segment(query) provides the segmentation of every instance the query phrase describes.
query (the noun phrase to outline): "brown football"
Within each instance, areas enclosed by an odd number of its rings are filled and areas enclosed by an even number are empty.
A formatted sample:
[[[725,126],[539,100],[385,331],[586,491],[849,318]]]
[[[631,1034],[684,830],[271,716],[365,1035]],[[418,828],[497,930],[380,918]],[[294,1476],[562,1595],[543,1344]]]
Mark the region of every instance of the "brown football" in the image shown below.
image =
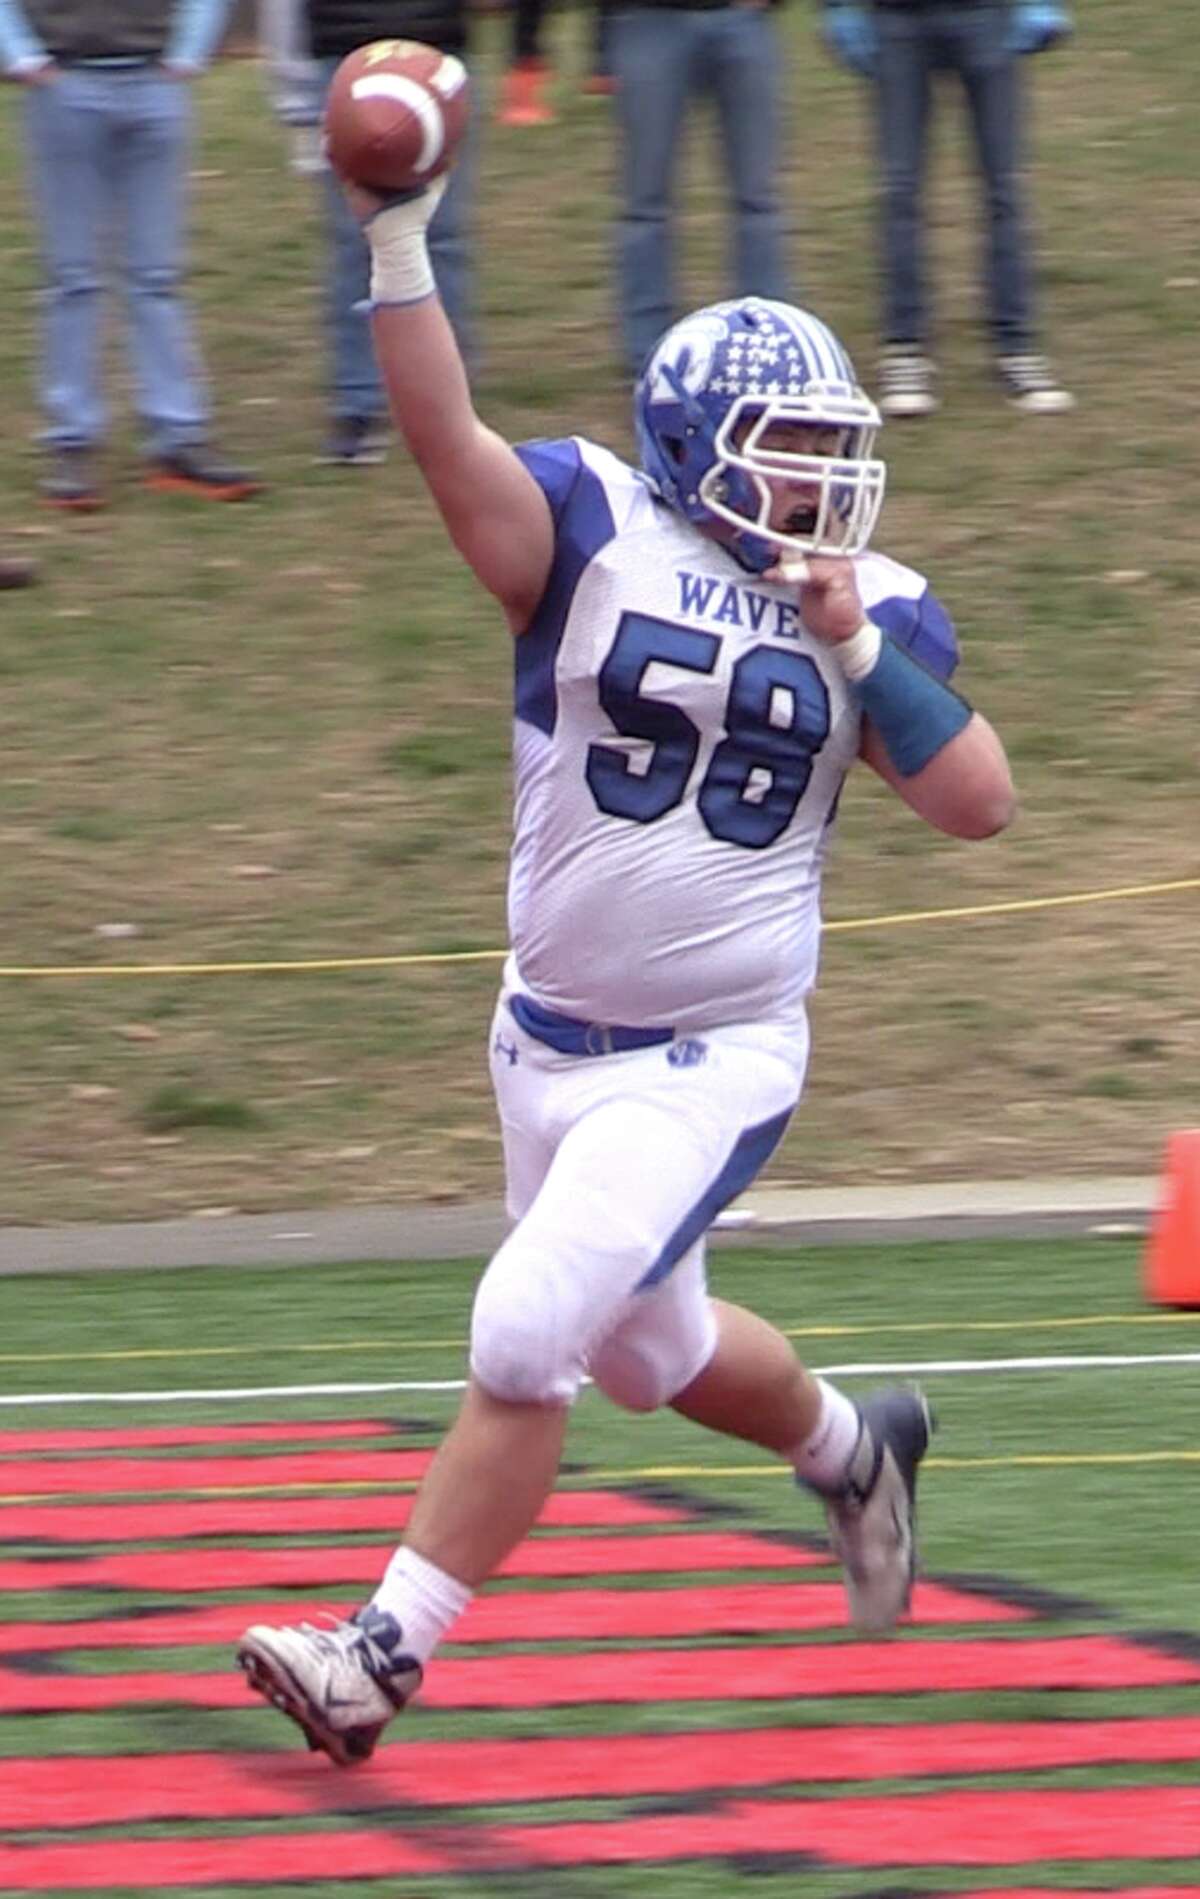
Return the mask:
[[[453,160],[466,128],[471,104],[467,71],[457,58],[417,41],[382,40],[359,47],[344,57],[334,73],[327,98],[324,122],[326,149],[330,164],[341,177],[381,192],[417,189],[442,173]]]

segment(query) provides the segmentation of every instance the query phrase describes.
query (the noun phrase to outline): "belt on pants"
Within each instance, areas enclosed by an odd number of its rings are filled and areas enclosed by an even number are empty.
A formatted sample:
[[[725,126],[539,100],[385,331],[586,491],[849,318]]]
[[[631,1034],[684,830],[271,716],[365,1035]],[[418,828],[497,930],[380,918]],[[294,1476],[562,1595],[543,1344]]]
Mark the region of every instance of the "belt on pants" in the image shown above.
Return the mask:
[[[675,1038],[675,1030],[668,1028],[604,1025],[585,1021],[550,1010],[519,993],[509,997],[507,1005],[514,1019],[525,1032],[559,1053],[576,1056],[597,1056],[630,1051],[672,1042]]]

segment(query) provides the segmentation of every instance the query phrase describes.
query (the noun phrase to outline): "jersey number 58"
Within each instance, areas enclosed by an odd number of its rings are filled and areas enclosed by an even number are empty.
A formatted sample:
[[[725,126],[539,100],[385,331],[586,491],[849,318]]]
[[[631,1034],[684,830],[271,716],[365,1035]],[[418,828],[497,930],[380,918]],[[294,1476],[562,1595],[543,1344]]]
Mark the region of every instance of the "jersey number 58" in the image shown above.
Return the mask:
[[[723,722],[726,735],[715,748],[696,796],[698,812],[712,837],[747,848],[760,850],[774,843],[788,825],[809,782],[813,760],[830,733],[828,691],[816,665],[808,656],[761,643],[741,656],[733,668]],[[585,775],[597,806],[607,814],[651,824],[682,801],[700,749],[701,731],[681,708],[640,691],[648,668],[654,662],[701,674],[713,673],[721,645],[718,636],[637,613],[626,613],[599,673],[599,701],[619,734],[654,743],[647,767],[636,771],[625,751],[596,741],[589,746]]]

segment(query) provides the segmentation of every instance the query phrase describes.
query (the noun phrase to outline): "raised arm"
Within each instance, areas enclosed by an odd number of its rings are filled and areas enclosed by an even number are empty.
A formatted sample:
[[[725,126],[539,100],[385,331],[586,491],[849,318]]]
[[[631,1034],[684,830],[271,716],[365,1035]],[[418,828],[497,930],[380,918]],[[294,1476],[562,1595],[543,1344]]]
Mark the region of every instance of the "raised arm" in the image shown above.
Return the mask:
[[[434,286],[424,234],[441,195],[438,184],[401,203],[390,205],[355,186],[345,187],[352,206],[361,218],[372,253],[372,324],[376,354],[395,424],[420,469],[456,547],[484,585],[502,604],[513,633],[523,632],[544,592],[553,556],[553,524],[546,496],[508,443],[477,416],[457,342]]]

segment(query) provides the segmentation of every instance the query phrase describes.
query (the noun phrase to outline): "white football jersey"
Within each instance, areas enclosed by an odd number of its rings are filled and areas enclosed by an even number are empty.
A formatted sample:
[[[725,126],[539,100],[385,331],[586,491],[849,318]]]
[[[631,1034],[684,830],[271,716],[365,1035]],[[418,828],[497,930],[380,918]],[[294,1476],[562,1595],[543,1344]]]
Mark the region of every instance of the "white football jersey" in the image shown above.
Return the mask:
[[[518,452],[548,496],[556,529],[555,557],[546,592],[531,626],[515,643],[515,834],[509,889],[509,985],[556,1011],[591,1022],[692,1031],[739,1023],[796,1024],[816,975],[820,929],[820,877],[843,781],[860,748],[861,715],[835,658],[802,626],[793,588],[763,582],[657,498],[645,477],[596,444],[574,439],[524,444]],[[870,552],[857,560],[859,589],[871,618],[943,677],[953,669],[957,650],[949,621],[919,574]]]

